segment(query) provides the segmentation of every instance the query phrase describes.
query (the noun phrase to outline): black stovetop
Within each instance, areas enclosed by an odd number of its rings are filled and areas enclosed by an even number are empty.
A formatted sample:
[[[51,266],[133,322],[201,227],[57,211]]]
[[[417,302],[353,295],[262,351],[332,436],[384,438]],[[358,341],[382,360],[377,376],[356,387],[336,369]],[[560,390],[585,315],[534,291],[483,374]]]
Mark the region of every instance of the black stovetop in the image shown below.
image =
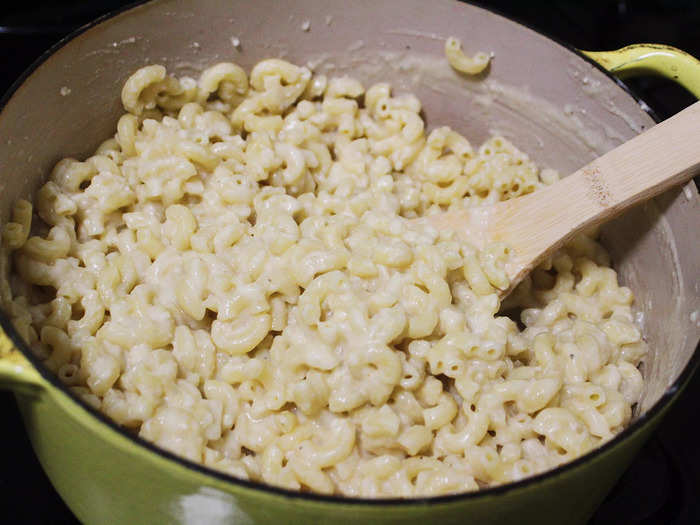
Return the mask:
[[[700,390],[700,373],[695,378],[668,415],[659,429],[595,515],[591,524],[684,524],[700,523],[700,444],[694,429]],[[562,41],[583,49],[613,49],[635,42],[655,42],[675,45],[700,58],[700,2],[696,0],[600,1],[578,2],[571,0],[488,1],[482,0],[480,4],[498,11]],[[0,392],[0,411],[3,421],[0,432],[0,523],[71,524],[78,523],[53,489],[33,454],[12,397],[9,393]],[[29,64],[60,38],[75,28],[101,15],[131,2],[112,0],[94,0],[90,2],[66,1],[30,1],[0,9],[0,92],[4,92]],[[632,89],[665,119],[695,101],[686,91],[667,81],[647,78],[628,82]]]

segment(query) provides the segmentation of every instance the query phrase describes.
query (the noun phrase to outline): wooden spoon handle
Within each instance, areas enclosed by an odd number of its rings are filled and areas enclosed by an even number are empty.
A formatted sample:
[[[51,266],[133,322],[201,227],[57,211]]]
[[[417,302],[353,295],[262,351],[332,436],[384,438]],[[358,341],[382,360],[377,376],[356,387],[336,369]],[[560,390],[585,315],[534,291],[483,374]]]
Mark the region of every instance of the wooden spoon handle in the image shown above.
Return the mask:
[[[691,177],[700,165],[700,102],[697,102],[684,110],[604,155],[576,173],[576,181],[591,199],[598,204],[600,210],[590,209],[591,219],[605,220],[619,211],[635,204],[646,200]]]
[[[604,222],[625,209],[652,197],[700,172],[700,102],[696,102],[681,112],[614,149],[554,185],[524,197],[498,204],[497,224],[491,227],[491,235],[516,246],[516,258],[510,271],[512,278],[518,273],[527,271],[585,228]]]

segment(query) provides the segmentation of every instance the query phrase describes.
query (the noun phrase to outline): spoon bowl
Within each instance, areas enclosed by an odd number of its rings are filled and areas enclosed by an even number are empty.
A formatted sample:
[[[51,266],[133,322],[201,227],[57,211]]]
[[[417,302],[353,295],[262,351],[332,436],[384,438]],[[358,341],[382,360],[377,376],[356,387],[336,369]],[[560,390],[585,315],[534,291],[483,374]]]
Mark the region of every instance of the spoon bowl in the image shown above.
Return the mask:
[[[511,284],[498,292],[504,297],[539,263],[584,230],[612,219],[628,208],[645,201],[700,173],[700,102],[696,102],[681,112],[619,146],[556,183],[536,192],[510,200],[473,208],[456,209],[419,219],[439,230],[450,230],[481,251],[490,243],[503,243],[508,247],[509,257],[504,267]]]

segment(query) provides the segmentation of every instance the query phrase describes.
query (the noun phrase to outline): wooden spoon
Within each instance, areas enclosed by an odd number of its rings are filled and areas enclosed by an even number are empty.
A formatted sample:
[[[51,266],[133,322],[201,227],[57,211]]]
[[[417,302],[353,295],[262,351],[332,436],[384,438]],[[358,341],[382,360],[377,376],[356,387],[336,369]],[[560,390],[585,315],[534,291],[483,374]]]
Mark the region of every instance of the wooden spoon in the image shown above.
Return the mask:
[[[479,250],[491,242],[504,242],[511,252],[505,268],[511,284],[508,289],[499,291],[504,297],[538,264],[583,230],[611,219],[626,209],[655,196],[683,182],[700,173],[700,101],[680,112],[621,145],[553,185],[524,196],[490,205],[444,212],[417,220],[426,221],[438,230],[451,229]]]

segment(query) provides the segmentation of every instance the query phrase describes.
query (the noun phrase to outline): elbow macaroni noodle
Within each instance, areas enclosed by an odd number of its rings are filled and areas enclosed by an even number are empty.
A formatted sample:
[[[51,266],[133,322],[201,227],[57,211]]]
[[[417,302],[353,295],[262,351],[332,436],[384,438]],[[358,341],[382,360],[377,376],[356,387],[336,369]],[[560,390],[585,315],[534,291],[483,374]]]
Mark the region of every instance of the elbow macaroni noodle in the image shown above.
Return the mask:
[[[629,421],[643,384],[637,367],[647,351],[631,315],[632,292],[619,284],[605,251],[590,237],[579,237],[538,269],[501,305],[496,291],[509,285],[502,267],[508,250],[496,244],[481,253],[447,234],[405,220],[451,208],[489,203],[527,194],[557,179],[555,171],[539,169],[503,137],[494,137],[478,148],[447,126],[425,132],[419,101],[411,94],[394,95],[385,83],[366,88],[352,78],[324,78],[280,59],[259,62],[248,77],[236,64],[220,63],[204,71],[198,80],[171,77],[161,65],[144,66],[128,79],[121,94],[125,110],[115,135],[86,160],[60,160],[32,204],[20,199],[2,237],[13,264],[12,291],[3,290],[3,304],[21,336],[75,394],[140,436],[183,457],[236,476],[292,489],[366,497],[431,495],[467,491],[524,478],[580,456],[619,432]],[[521,324],[498,312],[519,312]],[[459,57],[452,65],[465,71],[465,60]]]
[[[444,52],[446,57],[451,67],[460,72],[470,75],[475,75],[484,71],[488,66],[491,59],[490,55],[484,52],[479,52],[471,57],[466,56],[462,50],[462,45],[460,40],[455,37],[450,37],[445,41]]]

